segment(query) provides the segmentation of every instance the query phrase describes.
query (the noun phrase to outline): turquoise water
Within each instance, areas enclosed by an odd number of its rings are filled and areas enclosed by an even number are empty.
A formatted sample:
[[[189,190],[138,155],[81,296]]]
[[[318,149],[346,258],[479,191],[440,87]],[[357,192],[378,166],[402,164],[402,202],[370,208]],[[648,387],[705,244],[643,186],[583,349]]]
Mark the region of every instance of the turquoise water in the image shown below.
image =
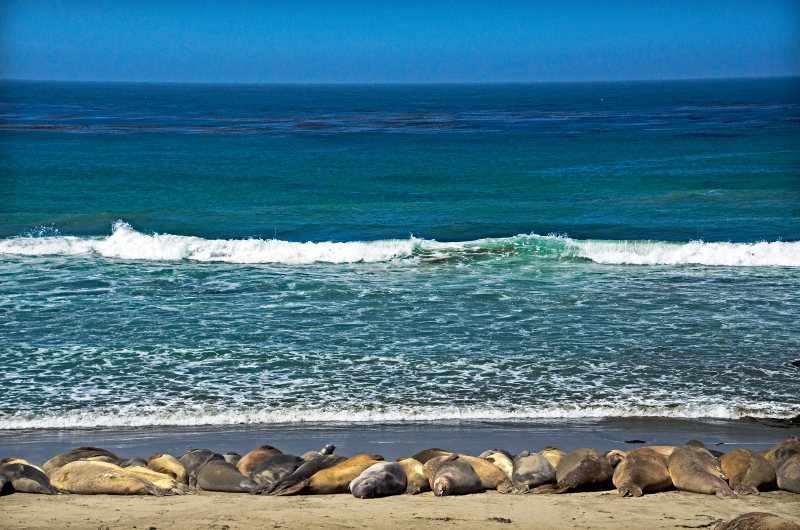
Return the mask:
[[[800,372],[791,364],[800,354],[800,79],[490,86],[234,86],[77,84],[4,82],[0,86],[0,353],[4,360],[0,428],[127,425],[647,416],[736,418],[744,415],[787,416],[800,413]]]

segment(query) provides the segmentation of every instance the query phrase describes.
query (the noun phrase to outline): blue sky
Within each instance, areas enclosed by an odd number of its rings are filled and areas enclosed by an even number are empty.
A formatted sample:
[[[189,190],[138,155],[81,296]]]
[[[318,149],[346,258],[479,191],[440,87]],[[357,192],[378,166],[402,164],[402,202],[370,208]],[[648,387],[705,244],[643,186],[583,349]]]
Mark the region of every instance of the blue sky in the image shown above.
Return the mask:
[[[157,1],[0,1],[0,79],[34,79],[175,82],[354,83],[520,82],[744,77],[800,75],[800,1],[757,0],[749,1],[540,1],[382,2],[378,1],[222,2],[166,0]]]

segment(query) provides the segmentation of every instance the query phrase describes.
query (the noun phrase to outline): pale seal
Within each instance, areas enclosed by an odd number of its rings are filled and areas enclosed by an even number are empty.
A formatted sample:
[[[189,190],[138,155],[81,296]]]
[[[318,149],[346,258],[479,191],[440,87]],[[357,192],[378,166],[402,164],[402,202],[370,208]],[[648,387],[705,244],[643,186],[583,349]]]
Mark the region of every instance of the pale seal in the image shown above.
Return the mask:
[[[147,467],[157,472],[166,474],[172,477],[177,481],[183,484],[188,484],[188,474],[184,466],[177,459],[170,455],[160,453],[156,453],[147,459]]]
[[[53,457],[43,464],[42,469],[48,475],[54,470],[67,464],[68,463],[82,459],[86,459],[98,457],[106,457],[111,460],[118,461],[118,457],[109,451],[99,448],[87,446],[77,448],[65,453],[60,454]]]
[[[407,486],[405,470],[398,462],[382,462],[373,465],[366,469],[356,478],[349,485],[349,491],[357,498],[367,499],[376,498],[400,494],[404,492]]]
[[[541,485],[555,482],[556,473],[549,461],[543,456],[537,453],[531,453],[524,451],[514,457],[513,465],[512,480],[515,493],[524,493]]]
[[[50,475],[50,481],[52,485],[60,490],[71,493],[82,494],[142,495],[160,495],[164,493],[149,481],[135,475],[130,471],[110,463],[86,460],[77,460],[66,464],[54,470]]]

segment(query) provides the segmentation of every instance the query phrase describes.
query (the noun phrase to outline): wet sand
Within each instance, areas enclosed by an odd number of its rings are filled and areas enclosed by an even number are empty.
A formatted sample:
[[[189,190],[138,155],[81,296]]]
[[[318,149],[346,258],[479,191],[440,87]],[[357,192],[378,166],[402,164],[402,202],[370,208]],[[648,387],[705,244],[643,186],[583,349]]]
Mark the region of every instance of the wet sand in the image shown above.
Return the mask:
[[[765,492],[758,496],[726,498],[673,491],[648,495],[638,498],[622,498],[615,491],[558,495],[503,495],[493,492],[455,497],[436,498],[430,492],[414,496],[399,496],[368,500],[357,499],[348,494],[292,497],[276,497],[204,492],[178,497],[91,496],[69,495],[50,496],[23,494],[14,494],[0,498],[0,527],[6,529],[38,528],[113,529],[117,528],[160,529],[316,528],[481,528],[486,530],[512,528],[713,528],[717,523],[751,511],[769,512],[800,523],[800,495],[780,491]]]
[[[784,428],[747,421],[682,420],[651,418],[614,419],[597,420],[567,420],[503,422],[478,421],[324,424],[295,424],[116,428],[110,429],[52,429],[0,431],[0,457],[11,456],[41,464],[54,455],[85,445],[100,446],[122,457],[147,457],[158,451],[179,456],[193,448],[206,448],[222,453],[233,451],[243,454],[263,444],[274,445],[286,453],[299,454],[319,449],[329,443],[336,444],[336,453],[350,456],[360,453],[378,453],[389,459],[411,455],[425,448],[438,447],[475,456],[485,450],[499,447],[515,453],[525,450],[537,450],[551,444],[565,451],[581,447],[589,447],[602,451],[618,448],[628,449],[642,445],[625,443],[632,440],[643,440],[650,445],[680,445],[691,439],[701,440],[710,447],[724,452],[740,447],[758,450],[771,447],[791,436],[800,435],[798,427]]]

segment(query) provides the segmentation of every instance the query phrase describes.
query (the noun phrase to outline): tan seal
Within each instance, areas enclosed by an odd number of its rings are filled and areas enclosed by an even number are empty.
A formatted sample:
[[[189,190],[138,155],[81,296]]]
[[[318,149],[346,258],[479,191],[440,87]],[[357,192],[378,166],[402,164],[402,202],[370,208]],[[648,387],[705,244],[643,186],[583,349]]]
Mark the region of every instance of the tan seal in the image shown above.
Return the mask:
[[[797,524],[787,519],[763,512],[749,512],[735,518],[730,521],[721,523],[716,526],[714,530],[800,530],[800,525]]]
[[[622,496],[638,497],[646,493],[664,491],[672,487],[672,481],[666,459],[663,455],[649,447],[643,447],[628,451],[625,456],[616,467],[612,478],[612,482]]]
[[[675,449],[668,460],[668,468],[675,488],[684,491],[722,496],[731,496],[735,494],[726,482],[727,478],[718,461],[709,451],[702,447],[687,445]]]
[[[280,450],[270,445],[263,445],[244,455],[235,465],[244,476],[251,477],[253,472],[262,461],[271,456],[278,454],[283,454]]]
[[[415,494],[430,491],[430,484],[422,464],[413,458],[401,458],[396,462],[401,465],[405,471],[407,484],[404,494]]]
[[[385,460],[381,455],[361,454],[328,468],[317,472],[309,478],[302,481],[290,487],[275,493],[275,495],[318,494],[346,493],[350,483],[371,466]]]
[[[65,453],[60,454],[53,457],[43,464],[42,469],[46,474],[50,475],[52,471],[68,463],[82,459],[86,459],[104,457],[106,461],[115,461],[119,460],[117,456],[106,450],[95,447],[86,446],[77,448]]]
[[[562,459],[566,456],[565,452],[555,447],[551,446],[547,446],[542,450],[537,453],[546,458],[553,468],[556,472]]]
[[[128,470],[109,463],[84,460],[77,460],[66,464],[56,469],[50,476],[50,481],[53,486],[63,491],[79,494],[145,495],[160,495],[164,493],[148,480],[139,477]]]
[[[184,484],[188,484],[188,474],[184,466],[174,457],[168,454],[156,453],[147,459],[147,467],[152,470],[160,473],[167,474],[180,483]]]

